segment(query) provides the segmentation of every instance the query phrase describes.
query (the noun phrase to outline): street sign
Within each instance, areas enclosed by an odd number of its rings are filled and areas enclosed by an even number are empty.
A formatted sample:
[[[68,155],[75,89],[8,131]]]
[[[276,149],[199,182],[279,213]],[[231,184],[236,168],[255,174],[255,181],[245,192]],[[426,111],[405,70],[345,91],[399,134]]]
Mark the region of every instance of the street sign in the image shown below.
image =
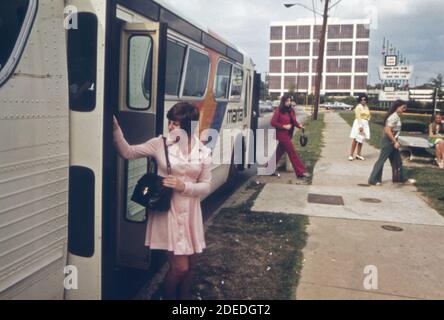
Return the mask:
[[[384,90],[386,92],[394,92],[395,91],[395,87],[385,87]]]
[[[398,58],[396,55],[388,55],[386,56],[385,57],[385,66],[390,67],[397,66]]]
[[[379,101],[391,101],[402,100],[406,101],[409,100],[409,92],[407,91],[401,91],[387,92],[381,91],[379,94]]]
[[[410,80],[413,70],[413,66],[403,65],[399,66],[390,67],[380,66],[379,69],[379,75],[381,80]]]

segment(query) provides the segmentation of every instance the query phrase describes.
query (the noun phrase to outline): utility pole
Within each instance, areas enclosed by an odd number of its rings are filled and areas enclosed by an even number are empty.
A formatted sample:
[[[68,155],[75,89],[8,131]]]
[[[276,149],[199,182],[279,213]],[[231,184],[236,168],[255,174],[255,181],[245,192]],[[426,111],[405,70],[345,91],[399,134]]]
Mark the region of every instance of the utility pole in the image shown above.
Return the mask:
[[[325,48],[326,33],[327,29],[327,25],[329,5],[329,0],[324,0],[325,2],[323,18],[323,22],[320,41],[317,69],[318,73],[316,80],[315,89],[315,98],[314,105],[313,120],[317,120],[320,100],[320,90],[322,79],[323,72],[323,68],[324,64],[323,64]]]

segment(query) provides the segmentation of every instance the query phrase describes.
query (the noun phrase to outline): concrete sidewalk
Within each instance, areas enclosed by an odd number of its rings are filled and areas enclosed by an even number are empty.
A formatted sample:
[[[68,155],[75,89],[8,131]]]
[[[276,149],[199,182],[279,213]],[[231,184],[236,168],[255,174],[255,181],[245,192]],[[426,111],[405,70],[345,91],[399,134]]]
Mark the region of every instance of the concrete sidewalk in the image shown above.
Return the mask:
[[[368,145],[364,145],[363,154],[368,160],[348,162],[348,157],[351,141],[349,137],[350,127],[341,117],[334,113],[326,113],[325,118],[326,126],[323,134],[325,145],[322,151],[321,158],[315,167],[313,184],[309,186],[302,186],[271,182],[266,184],[251,210],[259,212],[282,212],[290,214],[300,214],[309,216],[308,241],[304,253],[305,262],[296,295],[297,299],[444,299],[444,218],[431,208],[412,186],[399,186],[391,184],[391,169],[388,162],[384,172],[383,187],[369,187],[365,185],[380,151]],[[308,194],[342,197],[343,205],[333,205],[314,203],[308,203]],[[364,285],[364,270],[368,266],[375,266],[377,271],[377,289],[367,290]],[[389,231],[381,227],[387,225],[402,228],[400,232]]]

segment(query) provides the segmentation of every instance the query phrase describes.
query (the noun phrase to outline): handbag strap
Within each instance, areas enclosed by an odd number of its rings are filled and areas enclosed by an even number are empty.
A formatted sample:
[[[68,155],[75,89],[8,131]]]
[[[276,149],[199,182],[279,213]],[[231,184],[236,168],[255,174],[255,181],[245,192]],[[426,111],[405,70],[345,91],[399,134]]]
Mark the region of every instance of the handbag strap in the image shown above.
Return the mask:
[[[167,146],[166,142],[166,138],[164,137],[162,137],[164,146],[165,158],[166,158],[167,170],[168,175],[169,175],[173,174],[171,172],[171,166],[169,158]]]

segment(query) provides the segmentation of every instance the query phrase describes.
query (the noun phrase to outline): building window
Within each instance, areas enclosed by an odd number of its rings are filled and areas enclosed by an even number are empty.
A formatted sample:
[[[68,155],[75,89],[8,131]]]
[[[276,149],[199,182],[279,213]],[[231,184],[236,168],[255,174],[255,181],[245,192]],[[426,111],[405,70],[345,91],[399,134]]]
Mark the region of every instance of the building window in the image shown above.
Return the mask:
[[[145,110],[149,108],[151,104],[152,69],[152,40],[150,36],[144,35],[134,35],[129,38],[128,60],[128,78],[127,82],[128,86],[127,95],[127,104],[129,108],[141,110]]]
[[[362,55],[367,56],[369,53],[369,42],[357,42],[356,45],[356,55]]]
[[[304,43],[306,42],[302,43],[288,43],[286,44],[285,53],[286,56],[309,56],[310,48],[310,43]]]
[[[355,76],[354,81],[354,88],[357,89],[366,89],[367,87],[367,76]]]
[[[298,27],[296,26],[287,26],[286,29],[286,39],[288,40],[292,40],[297,39],[298,31],[297,32]]]
[[[353,38],[353,25],[332,25],[328,26],[328,39],[346,39]]]
[[[352,60],[350,59],[328,59],[327,62],[327,72],[351,72],[352,70]]]
[[[300,59],[299,61],[298,59],[297,69],[299,73],[304,73],[309,72],[309,60],[307,59]]]
[[[341,38],[344,39],[348,39],[353,38],[354,25],[341,25],[341,31],[340,29]]]
[[[340,25],[329,25],[328,28],[327,35],[328,39],[337,39],[341,38],[340,29]]]
[[[208,56],[204,54],[190,48],[189,50],[187,66],[185,81],[182,95],[186,97],[191,97],[202,98],[205,94],[207,86],[208,80],[210,62]]]
[[[125,217],[128,221],[140,223],[146,221],[146,208],[132,201],[131,198],[138,181],[147,171],[148,161],[153,161],[149,158],[140,158],[142,159],[130,160],[128,162],[128,171],[126,185],[127,191],[126,193],[127,197],[126,206]],[[153,166],[151,163],[151,169]]]
[[[270,60],[270,73],[281,73],[282,71],[282,64],[281,60]]]
[[[166,95],[177,96],[179,95],[181,77],[182,75],[183,66],[186,49],[185,45],[180,44],[172,41],[167,41],[167,61],[166,66],[165,93]]]
[[[270,46],[270,56],[274,57],[277,56],[279,57],[282,56],[282,44],[278,43],[272,43]]]
[[[307,90],[308,88],[308,76],[286,76],[284,79],[284,89],[289,92],[294,91],[292,92],[297,92],[300,90]]]
[[[326,79],[326,89],[331,90],[350,90],[351,88],[351,77],[349,76],[327,76]]]
[[[314,76],[312,76],[312,87],[311,89],[313,92],[316,88],[316,81],[318,78],[318,76],[316,75]],[[323,89],[323,82],[321,78],[320,87],[321,85],[321,89]]]
[[[311,34],[311,27],[309,26],[299,26],[298,29],[298,38],[296,39],[310,39]]]
[[[24,49],[26,42],[31,30],[33,21],[37,10],[37,0],[18,0],[14,1],[0,1],[0,32],[1,36],[0,55],[0,85],[5,83],[17,65],[20,57]]]
[[[368,70],[368,59],[356,59],[355,62],[355,72],[367,72]]]
[[[215,99],[228,99],[228,92],[229,88],[231,71],[232,65],[226,62],[221,60],[218,64],[217,72],[216,76],[215,93]]]
[[[233,68],[231,86],[230,100],[240,100],[243,86],[243,72],[240,68],[234,67]]]
[[[285,76],[284,81],[284,90],[289,91],[287,92],[295,91],[296,87],[296,77],[294,76]]]
[[[297,60],[286,60],[285,63],[285,73],[296,73],[297,71]]]
[[[307,59],[301,59],[297,60],[286,60],[285,63],[285,73],[304,73],[309,72],[309,60]]]
[[[357,38],[364,38],[368,39],[370,36],[370,26],[368,25],[361,24],[357,25]]]
[[[310,39],[310,26],[287,26],[286,29],[286,38],[287,40],[306,39]]]
[[[277,26],[272,26],[271,28],[270,35],[270,39],[273,40],[282,40],[283,38],[283,27]]]
[[[322,26],[320,25],[315,25],[314,28],[313,38],[319,40],[320,40],[322,32]]]
[[[351,77],[349,76],[339,76],[338,79],[338,89],[344,90],[348,90],[351,89]]]
[[[319,51],[320,43],[318,42],[314,42],[313,44],[312,55],[315,56],[319,56]]]
[[[82,112],[88,112],[94,110],[96,103],[96,80],[97,58],[97,36],[98,22],[96,14],[83,12],[78,14],[78,29],[69,29],[67,36],[68,37],[67,46],[68,67],[69,89],[69,102],[71,110]]]
[[[327,45],[327,55],[332,56],[351,56],[353,51],[353,46],[352,42],[328,42]]]
[[[317,72],[318,66],[318,59],[313,59],[312,62],[312,72]]]
[[[270,76],[269,79],[269,89],[280,90],[281,88],[281,77],[279,76]]]
[[[285,47],[285,56],[297,56],[298,43],[287,43]]]

